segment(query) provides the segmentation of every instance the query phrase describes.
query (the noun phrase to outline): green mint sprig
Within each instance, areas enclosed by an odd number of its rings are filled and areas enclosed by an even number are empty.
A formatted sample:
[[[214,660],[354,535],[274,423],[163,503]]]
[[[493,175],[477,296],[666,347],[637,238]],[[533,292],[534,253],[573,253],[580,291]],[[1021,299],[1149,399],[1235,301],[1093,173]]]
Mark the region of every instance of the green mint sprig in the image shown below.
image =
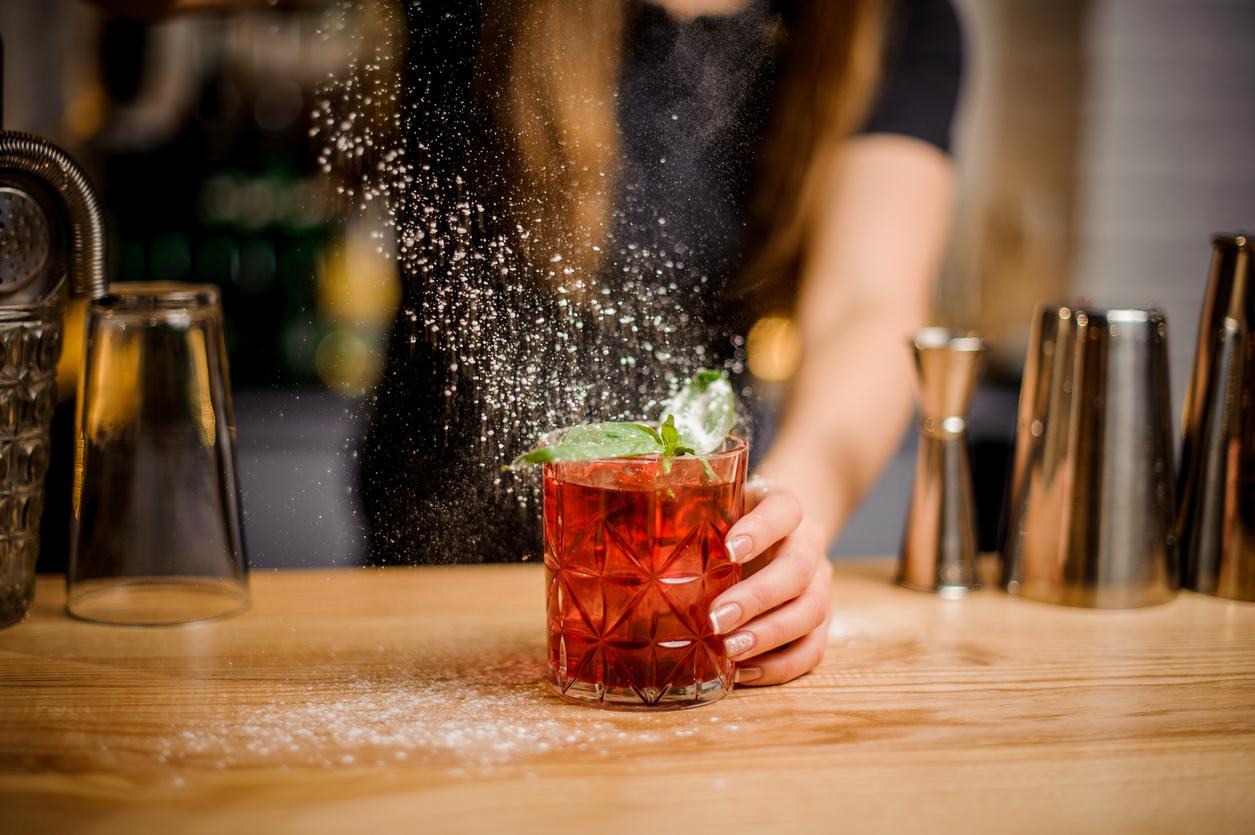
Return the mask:
[[[716,450],[735,423],[735,405],[730,383],[718,372],[702,369],[663,405],[661,422],[658,429],[641,424],[620,422],[597,423],[571,427],[563,432],[557,443],[536,448],[517,457],[506,469],[515,469],[536,464],[658,454],[663,460],[666,471],[671,468],[665,459],[687,455],[704,455]],[[703,462],[708,476],[713,477],[708,464]]]
[[[663,445],[661,453],[662,457],[671,457],[697,454],[694,448],[680,443],[680,436],[675,424],[673,414],[667,414],[660,428],[661,441]]]

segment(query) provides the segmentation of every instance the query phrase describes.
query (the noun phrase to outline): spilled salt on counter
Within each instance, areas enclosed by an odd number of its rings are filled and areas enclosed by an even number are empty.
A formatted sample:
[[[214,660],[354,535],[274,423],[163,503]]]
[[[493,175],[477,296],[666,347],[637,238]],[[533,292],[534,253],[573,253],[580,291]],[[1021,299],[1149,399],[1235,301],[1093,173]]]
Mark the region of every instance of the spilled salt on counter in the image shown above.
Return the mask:
[[[353,681],[328,687],[295,688],[263,705],[237,704],[165,741],[161,759],[171,764],[221,768],[293,766],[329,768],[362,765],[432,764],[453,767],[483,767],[506,766],[556,752],[579,752],[601,757],[625,755],[630,749],[687,741],[735,729],[700,711],[658,714],[612,712],[556,703],[534,676],[523,684],[490,689],[463,681]]]

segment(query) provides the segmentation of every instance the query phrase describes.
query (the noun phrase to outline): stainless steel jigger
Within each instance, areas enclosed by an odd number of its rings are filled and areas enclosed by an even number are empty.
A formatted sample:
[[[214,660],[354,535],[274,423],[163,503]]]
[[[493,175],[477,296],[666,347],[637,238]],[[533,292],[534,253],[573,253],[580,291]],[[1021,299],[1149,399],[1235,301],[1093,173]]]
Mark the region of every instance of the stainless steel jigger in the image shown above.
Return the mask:
[[[1093,608],[1129,608],[1162,603],[1172,598],[1178,577],[1165,317],[1160,309],[1103,309],[1083,304],[1042,304],[1036,311],[1021,390],[1008,520],[1003,548],[1003,585],[1008,592],[1039,601]]]
[[[976,567],[976,520],[966,433],[966,415],[987,348],[986,342],[977,336],[955,337],[943,328],[928,328],[918,333],[912,345],[917,376],[920,439],[912,501],[903,541],[897,580],[904,587],[937,593],[946,598],[958,598],[980,585]]]

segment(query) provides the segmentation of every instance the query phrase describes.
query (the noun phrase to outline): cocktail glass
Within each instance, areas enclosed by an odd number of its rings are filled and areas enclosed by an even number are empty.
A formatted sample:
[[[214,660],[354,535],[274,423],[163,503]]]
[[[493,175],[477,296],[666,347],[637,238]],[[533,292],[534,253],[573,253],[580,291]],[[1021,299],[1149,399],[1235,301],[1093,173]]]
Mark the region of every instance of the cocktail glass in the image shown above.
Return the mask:
[[[735,664],[725,654],[722,638],[712,631],[708,613],[711,601],[741,578],[741,567],[729,560],[723,544],[727,531],[743,514],[748,444],[743,438],[730,434],[716,451],[706,455],[665,458],[650,456],[544,464],[545,561],[547,586],[548,684],[558,696],[574,702],[621,710],[666,710],[696,706],[717,700],[731,691]]]

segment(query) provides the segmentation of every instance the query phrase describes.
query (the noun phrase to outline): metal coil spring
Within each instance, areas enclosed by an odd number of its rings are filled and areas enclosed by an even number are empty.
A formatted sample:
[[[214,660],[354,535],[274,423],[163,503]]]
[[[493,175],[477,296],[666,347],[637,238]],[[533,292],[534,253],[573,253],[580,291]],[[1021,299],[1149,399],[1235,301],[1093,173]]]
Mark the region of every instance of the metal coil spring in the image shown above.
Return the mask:
[[[75,297],[100,298],[109,291],[105,255],[105,230],[103,214],[94,189],[81,168],[64,150],[39,136],[18,131],[0,131],[0,168],[20,171],[44,182],[64,202],[70,223],[67,259],[67,269],[70,293]]]

